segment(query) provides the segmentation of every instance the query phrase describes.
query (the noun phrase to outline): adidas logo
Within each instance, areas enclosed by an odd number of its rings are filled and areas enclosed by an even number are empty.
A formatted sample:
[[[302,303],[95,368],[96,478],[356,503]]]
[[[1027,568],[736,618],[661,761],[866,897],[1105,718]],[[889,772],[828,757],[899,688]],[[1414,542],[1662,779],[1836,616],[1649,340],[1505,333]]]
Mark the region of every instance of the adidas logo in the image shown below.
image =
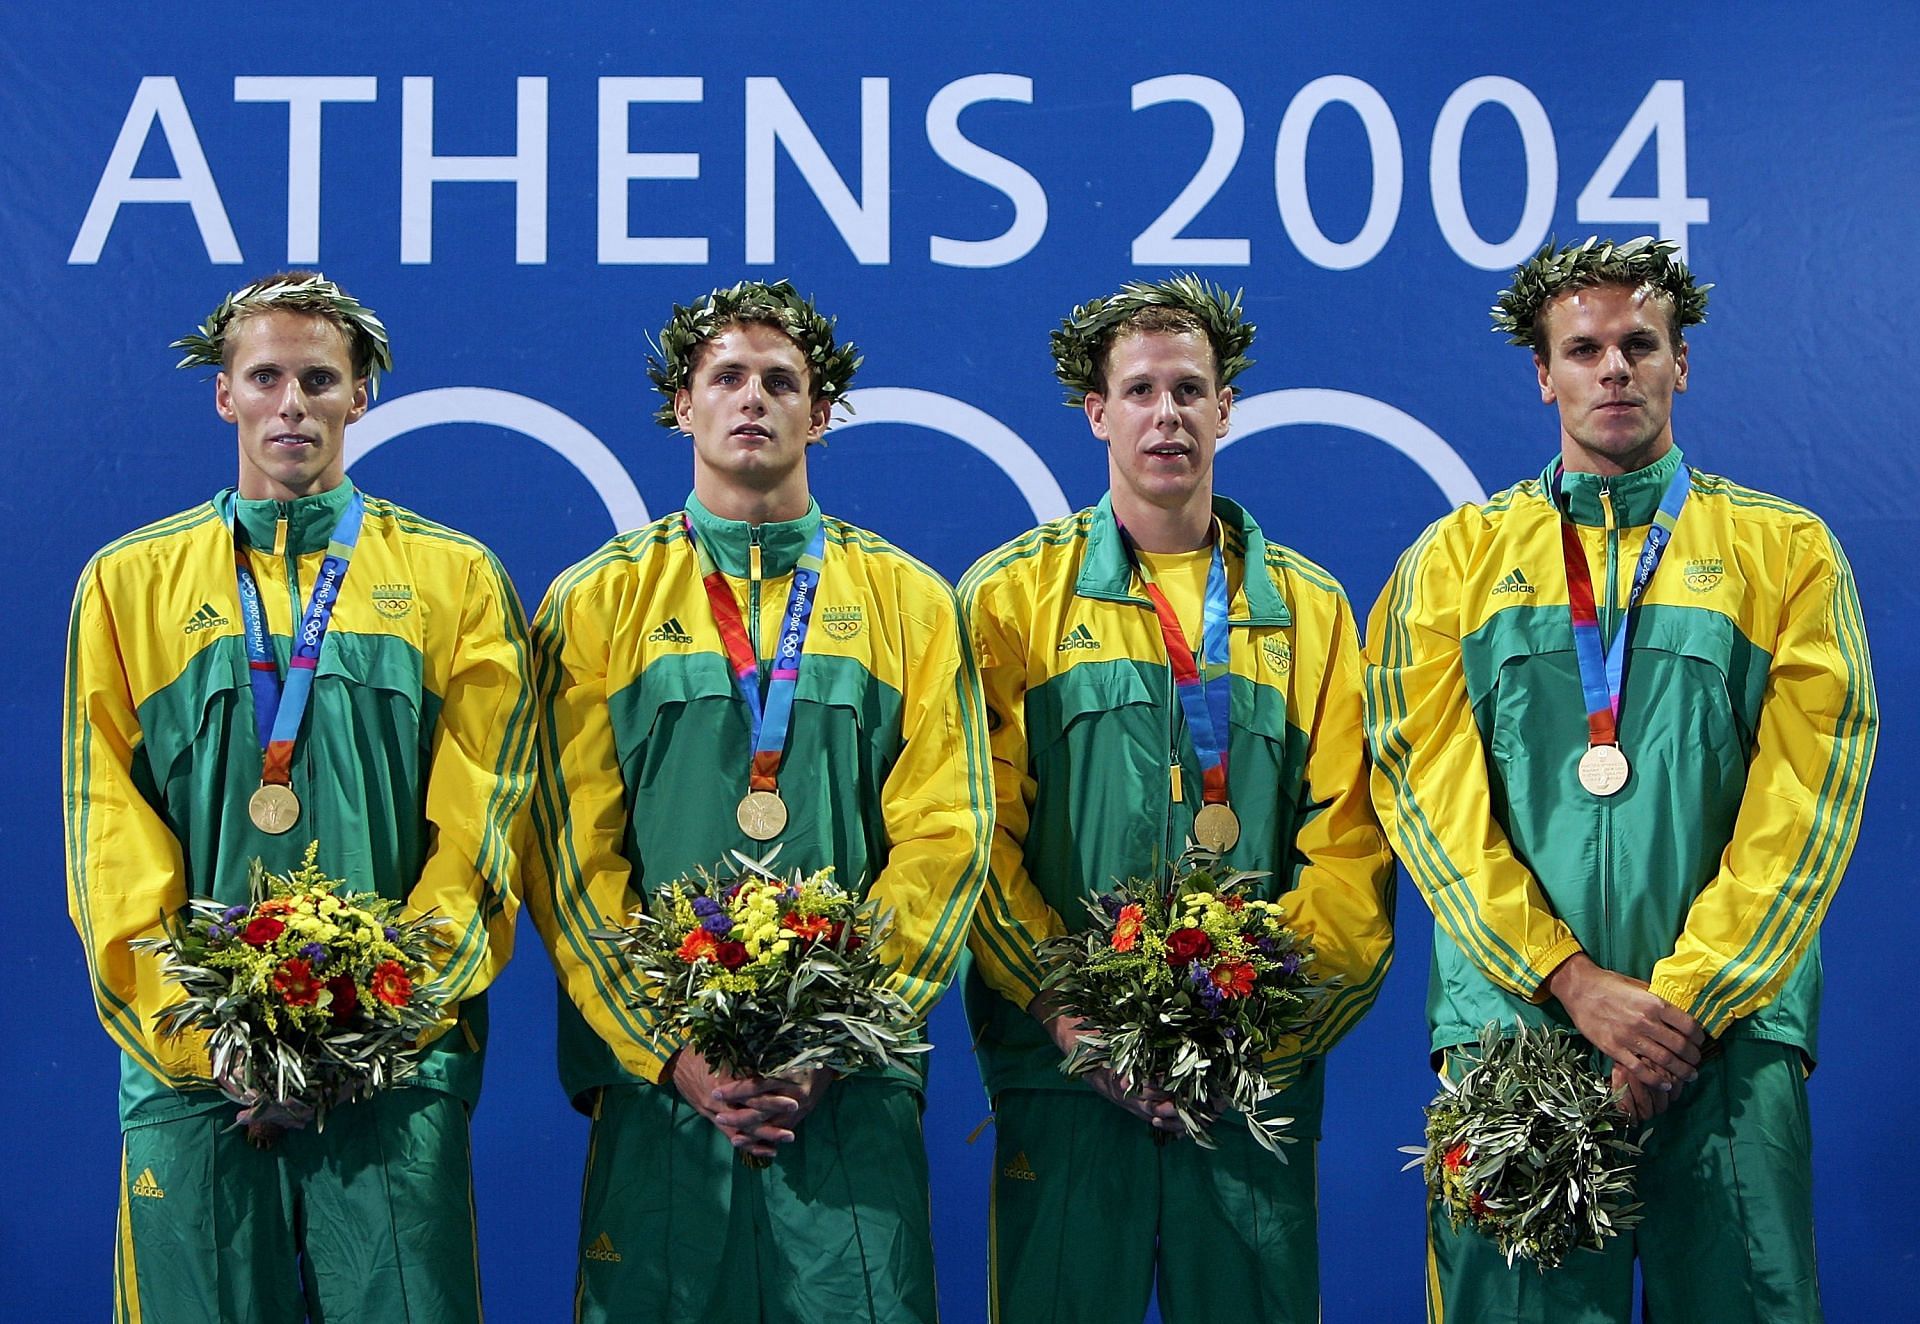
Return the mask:
[[[1002,1175],[1008,1179],[1029,1182],[1037,1180],[1037,1173],[1032,1167],[1024,1151],[1018,1151],[1014,1157],[1002,1170]]]
[[[139,1197],[158,1199],[166,1198],[150,1167],[144,1169],[132,1185],[132,1194]]]
[[[1085,649],[1099,649],[1102,645],[1093,637],[1086,623],[1081,623],[1073,628],[1058,644],[1057,651],[1062,652]]]
[[[614,1249],[608,1234],[604,1230],[585,1252],[585,1258],[612,1263],[620,1263],[623,1257]]]
[[[209,603],[205,602],[190,616],[184,628],[184,633],[189,636],[208,630],[228,626],[228,620]]]
[[[657,643],[690,644],[694,642],[693,638],[682,626],[676,617],[671,617],[646,635],[647,642]]]
[[[1492,591],[1492,595],[1511,594],[1515,593],[1532,595],[1536,592],[1534,587],[1526,578],[1520,569],[1515,568],[1499,581]]]

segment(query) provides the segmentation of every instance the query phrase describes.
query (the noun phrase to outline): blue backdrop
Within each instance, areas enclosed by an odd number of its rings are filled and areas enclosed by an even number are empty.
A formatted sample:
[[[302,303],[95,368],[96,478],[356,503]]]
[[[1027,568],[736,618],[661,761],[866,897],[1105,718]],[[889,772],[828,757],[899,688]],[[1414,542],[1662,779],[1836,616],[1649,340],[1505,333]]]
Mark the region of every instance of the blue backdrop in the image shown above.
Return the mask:
[[[117,1164],[113,1051],[94,1020],[62,895],[56,721],[69,586],[94,548],[234,480],[233,434],[165,346],[249,276],[294,263],[321,266],[385,315],[399,364],[377,408],[349,434],[357,482],[481,537],[499,551],[531,607],[555,573],[616,531],[677,507],[690,482],[687,444],[655,427],[641,360],[670,303],[743,276],[792,276],[864,347],[857,420],[812,459],[823,506],[897,540],[952,578],[997,541],[1100,495],[1104,457],[1051,381],[1045,333],[1070,305],[1131,277],[1191,267],[1245,291],[1261,333],[1218,480],[1274,533],[1335,570],[1364,614],[1400,550],[1435,516],[1541,468],[1557,435],[1524,355],[1485,330],[1507,268],[1549,235],[1665,233],[1717,287],[1675,426],[1691,461],[1812,506],[1837,529],[1859,575],[1885,708],[1880,762],[1853,867],[1828,922],[1825,1060],[1813,1081],[1820,1245],[1831,1320],[1899,1318],[1916,1294],[1912,989],[1916,594],[1913,201],[1920,178],[1920,24],[1907,4],[1612,10],[1553,5],[1020,5],[578,6],[11,6],[0,20],[0,324],[11,482],[0,497],[6,532],[0,835],[17,904],[0,934],[6,1055],[0,1316],[98,1319],[106,1311]],[[1430,919],[1410,889],[1401,898],[1401,958],[1376,1009],[1332,1059],[1321,1190],[1327,1320],[1419,1319],[1423,1253],[1419,1183],[1396,1170],[1430,1090],[1421,1013]],[[567,1312],[584,1128],[552,1076],[552,982],[530,925],[495,1002],[495,1043],[475,1143],[486,1287],[494,1319],[547,1321]],[[985,1112],[954,998],[939,1011],[928,1120],[943,1305],[950,1321],[983,1320],[987,1142],[966,1143]]]

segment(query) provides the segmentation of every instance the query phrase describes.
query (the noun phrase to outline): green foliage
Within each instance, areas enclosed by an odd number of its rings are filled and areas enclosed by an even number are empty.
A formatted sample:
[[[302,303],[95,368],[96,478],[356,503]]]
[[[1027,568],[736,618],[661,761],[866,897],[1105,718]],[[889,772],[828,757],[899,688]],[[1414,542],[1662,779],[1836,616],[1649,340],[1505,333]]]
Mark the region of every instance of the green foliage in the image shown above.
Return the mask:
[[[889,983],[896,968],[877,954],[891,928],[891,913],[832,884],[829,870],[782,877],[771,869],[777,849],[759,861],[735,851],[731,872],[699,874],[661,886],[630,917],[630,926],[591,934],[618,950],[641,991],[629,1005],[650,1014],[655,1034],[686,1043],[703,1058],[735,1076],[790,1077],[817,1067],[841,1072],[903,1068],[908,1058],[931,1048],[916,1035],[917,1015]]]
[[[1190,272],[1157,282],[1130,281],[1114,294],[1077,307],[1049,337],[1056,375],[1067,389],[1066,405],[1080,408],[1087,394],[1100,390],[1100,366],[1114,338],[1133,317],[1150,308],[1168,308],[1188,313],[1199,322],[1213,350],[1221,386],[1227,386],[1254,361],[1246,357],[1257,328],[1243,319],[1240,290],[1231,294]]]
[[[1619,244],[1593,236],[1579,244],[1557,248],[1551,240],[1515,271],[1512,285],[1500,295],[1491,312],[1494,330],[1507,334],[1510,344],[1533,346],[1542,309],[1560,293],[1602,285],[1617,285],[1654,291],[1671,299],[1677,327],[1683,328],[1705,322],[1707,293],[1713,285],[1696,285],[1688,267],[1677,258],[1678,244],[1643,236]]]
[[[1286,924],[1282,905],[1246,897],[1246,885],[1263,874],[1221,868],[1218,854],[1193,846],[1165,880],[1133,880],[1084,902],[1092,922],[1085,930],[1040,943],[1038,954],[1052,968],[1043,989],[1061,1011],[1084,1019],[1081,1041],[1061,1069],[1072,1076],[1107,1067],[1125,1080],[1166,1090],[1190,1136],[1203,1147],[1214,1147],[1207,1129],[1220,1111],[1231,1108],[1242,1113],[1254,1138],[1283,1161],[1289,1118],[1260,1117],[1259,1108],[1274,1092],[1266,1076],[1266,1062],[1323,1014],[1325,995],[1338,981],[1314,978],[1312,948]]]
[[[377,397],[380,373],[392,371],[392,359],[387,330],[377,315],[323,276],[317,274],[302,279],[288,280],[269,277],[228,295],[195,332],[171,343],[169,347],[186,351],[176,367],[223,367],[225,337],[237,312],[266,308],[327,315],[340,319],[351,331],[354,365],[366,363],[369,395]]]
[[[1542,1270],[1555,1267],[1576,1249],[1599,1250],[1611,1236],[1638,1223],[1640,1205],[1633,1203],[1634,1161],[1641,1152],[1626,1133],[1630,1124],[1608,1082],[1592,1070],[1590,1049],[1566,1031],[1518,1027],[1511,1037],[1491,1022],[1482,1029],[1472,1065],[1457,1082],[1447,1081],[1427,1109],[1426,1146],[1401,1149],[1418,1156],[1405,1167],[1421,1167],[1431,1195],[1442,1203],[1455,1227],[1468,1225],[1494,1240],[1509,1262],[1528,1257]]]
[[[670,430],[678,427],[673,401],[678,390],[691,384],[694,361],[698,348],[735,322],[775,324],[799,347],[809,369],[813,397],[846,408],[844,396],[861,361],[852,343],[835,344],[835,319],[824,316],[786,280],[774,282],[742,281],[730,287],[716,290],[684,307],[676,305],[647,364],[650,379],[667,400],[655,414],[656,421]]]

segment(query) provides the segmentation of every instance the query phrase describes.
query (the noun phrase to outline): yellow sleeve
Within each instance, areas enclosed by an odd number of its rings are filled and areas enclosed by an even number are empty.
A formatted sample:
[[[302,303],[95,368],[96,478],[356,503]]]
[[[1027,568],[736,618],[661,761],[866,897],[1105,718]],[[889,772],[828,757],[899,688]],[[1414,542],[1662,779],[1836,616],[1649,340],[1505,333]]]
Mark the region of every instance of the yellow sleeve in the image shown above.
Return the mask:
[[[1741,806],[1717,875],[1694,900],[1675,949],[1655,966],[1650,986],[1655,993],[1686,1011],[1713,1035],[1772,1001],[1815,935],[1852,852],[1876,742],[1877,707],[1862,615],[1849,565],[1831,535],[1817,529],[1816,542],[1796,558],[1774,649]]]
[[[1303,788],[1302,823],[1295,835],[1294,857],[1301,861],[1293,889],[1282,898],[1290,925],[1312,944],[1321,976],[1338,975],[1341,982],[1328,997],[1324,1014],[1304,1038],[1282,1043],[1268,1059],[1268,1077],[1282,1088],[1310,1058],[1325,1054],[1372,1006],[1393,958],[1393,859],[1370,800],[1362,692],[1363,668],[1356,623],[1344,597],[1336,595],[1333,623],[1314,711],[1307,715],[1309,741]]]
[[[1520,997],[1543,1001],[1545,976],[1581,948],[1567,925],[1554,913],[1532,872],[1517,860],[1492,810],[1488,769],[1466,689],[1456,605],[1463,568],[1446,534],[1453,521],[1476,516],[1469,511],[1436,524],[1404,554],[1369,618],[1366,681],[1367,734],[1373,760],[1373,801],[1390,841],[1444,931],[1490,980]]]
[[[902,749],[881,791],[881,812],[889,847],[887,861],[867,891],[893,912],[894,927],[880,953],[899,967],[890,984],[922,1016],[933,1006],[951,980],[984,879],[992,830],[992,802],[985,728],[978,673],[960,625],[958,605],[942,584],[926,619],[909,619],[914,646],[902,698]]]
[[[455,945],[438,963],[453,1003],[480,993],[496,978],[511,956],[519,896],[523,812],[532,786],[536,724],[526,623],[517,595],[500,564],[489,554],[471,568],[463,597],[459,626],[427,767],[425,811],[431,848],[405,906],[410,916],[432,912],[451,922]]]
[[[532,829],[537,845],[529,857],[527,900],[563,990],[628,1071],[657,1083],[676,1044],[656,1039],[652,1011],[628,1006],[638,994],[617,952],[590,933],[619,927],[642,899],[633,885],[631,866],[623,850],[629,816],[607,701],[610,613],[598,611],[570,571],[551,588],[531,628],[540,720],[540,750]]]
[[[1047,903],[1027,873],[1023,850],[1037,787],[1030,770],[1025,724],[1026,662],[1023,616],[1005,605],[1007,581],[983,582],[970,573],[961,586],[962,609],[980,669],[989,736],[994,813],[989,873],[967,942],[986,983],[1024,1011],[1038,994],[1047,973],[1034,953],[1037,943],[1068,931],[1061,918]]]
[[[84,571],[75,596],[69,634],[63,709],[63,786],[69,910],[80,936],[97,1012],[110,1035],[136,1062],[174,1088],[211,1083],[203,1031],[163,1037],[153,1028],[156,1013],[185,996],[181,988],[163,978],[159,956],[130,952],[129,939],[160,936],[162,919],[185,905],[188,895],[186,866],[179,844],[148,796],[153,784],[146,767],[140,725],[128,684],[113,613],[97,560]]]

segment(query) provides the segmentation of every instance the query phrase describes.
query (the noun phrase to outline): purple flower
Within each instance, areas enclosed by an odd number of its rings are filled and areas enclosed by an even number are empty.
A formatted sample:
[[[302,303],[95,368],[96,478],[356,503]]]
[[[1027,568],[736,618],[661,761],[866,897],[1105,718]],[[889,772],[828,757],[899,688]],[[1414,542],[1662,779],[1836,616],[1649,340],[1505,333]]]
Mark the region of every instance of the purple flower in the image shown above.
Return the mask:
[[[691,908],[696,915],[704,918],[721,913],[722,909],[718,902],[707,896],[695,896],[691,902]]]
[[[231,938],[234,930],[230,925],[215,923],[209,929],[207,935],[210,941],[223,942]]]
[[[1253,946],[1264,953],[1271,954],[1275,949],[1275,943],[1270,937],[1262,935],[1254,939]]]
[[[1285,975],[1292,976],[1297,973],[1300,963],[1300,959],[1297,953],[1289,952],[1280,960],[1280,968]]]
[[[731,932],[734,926],[733,920],[716,909],[714,913],[706,915],[701,921],[701,925],[711,934],[718,938],[723,938]]]
[[[244,916],[247,912],[247,907],[241,906],[231,906],[223,914],[222,919],[230,924]]]
[[[326,948],[320,942],[313,942],[303,946],[299,950],[300,954],[305,957],[316,967],[325,965],[329,959],[329,954]]]
[[[393,926],[389,925],[383,927],[383,933],[386,941],[393,943],[398,943],[401,936],[399,930]]]
[[[1197,991],[1203,1004],[1209,1012],[1217,1015],[1224,1001],[1224,996],[1212,981],[1209,967],[1203,961],[1195,960],[1188,967],[1189,981]]]
[[[1109,918],[1117,918],[1122,906],[1118,898],[1111,894],[1103,894],[1098,895],[1097,901]]]

